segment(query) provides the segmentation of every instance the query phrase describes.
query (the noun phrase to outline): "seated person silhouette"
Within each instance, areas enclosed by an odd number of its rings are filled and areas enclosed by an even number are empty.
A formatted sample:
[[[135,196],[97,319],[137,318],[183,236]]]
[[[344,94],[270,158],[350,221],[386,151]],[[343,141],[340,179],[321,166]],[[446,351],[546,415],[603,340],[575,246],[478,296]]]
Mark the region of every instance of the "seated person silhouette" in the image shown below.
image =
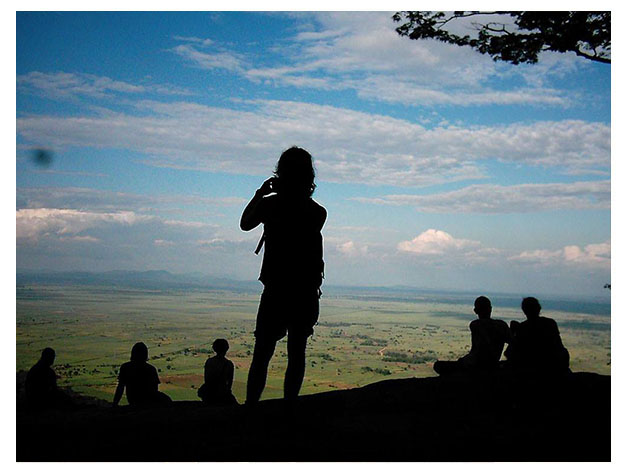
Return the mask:
[[[435,361],[433,368],[438,374],[443,375],[471,370],[484,369],[498,369],[499,362],[505,343],[511,342],[511,334],[508,326],[504,321],[491,318],[492,307],[489,298],[481,296],[475,300],[474,311],[478,318],[470,323],[471,339],[471,349],[469,353],[455,361]]]
[[[142,342],[138,342],[132,348],[130,361],[121,365],[118,377],[118,385],[116,389],[113,401],[113,407],[118,406],[125,389],[128,402],[130,406],[163,405],[167,405],[172,402],[171,398],[165,394],[158,391],[158,386],[160,382],[156,368],[148,363],[148,347]]]
[[[521,323],[514,321],[510,322],[513,338],[512,342],[508,347],[505,353],[508,363],[514,369],[537,372],[555,372],[568,371],[569,365],[569,352],[564,346],[561,339],[557,324],[553,319],[540,316],[541,306],[538,300],[533,297],[527,297],[522,300],[521,307],[526,317],[525,321]]]
[[[55,372],[52,368],[56,355],[54,349],[48,347],[43,350],[40,358],[36,364],[28,371],[25,383],[26,398],[28,402],[32,407],[43,408],[53,408],[68,407],[72,405],[69,395],[61,391],[57,386],[57,376]]]
[[[198,390],[198,396],[202,399],[204,403],[212,405],[237,405],[237,401],[231,391],[234,375],[234,366],[232,362],[225,357],[229,347],[227,340],[223,339],[216,339],[213,344],[212,347],[216,355],[207,359],[204,368],[204,383]]]

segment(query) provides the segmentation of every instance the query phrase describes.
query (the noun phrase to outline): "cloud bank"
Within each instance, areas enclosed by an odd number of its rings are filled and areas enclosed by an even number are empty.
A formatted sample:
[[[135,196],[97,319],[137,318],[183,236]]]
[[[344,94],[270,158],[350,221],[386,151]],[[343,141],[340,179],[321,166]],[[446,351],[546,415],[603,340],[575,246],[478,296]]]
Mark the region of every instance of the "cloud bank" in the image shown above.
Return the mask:
[[[72,146],[104,148],[121,148],[147,155],[146,162],[157,166],[245,174],[265,175],[276,159],[277,152],[297,143],[314,152],[319,176],[323,180],[345,183],[382,184],[409,186],[420,186],[479,178],[485,176],[479,162],[489,160],[543,167],[556,167],[565,172],[608,171],[610,160],[610,128],[607,124],[570,120],[499,126],[463,127],[452,126],[429,129],[408,121],[341,108],[296,102],[262,100],[249,103],[249,111],[213,107],[187,102],[168,103],[149,101],[138,102],[138,115],[118,113],[92,116],[31,116],[17,119],[17,133],[28,143],[47,144],[53,148]]]
[[[611,204],[611,182],[607,180],[599,181],[564,183],[532,184],[512,185],[508,186],[488,184],[472,185],[455,191],[425,195],[389,195],[379,198],[366,198],[360,197],[352,199],[361,202],[382,205],[405,206],[414,206],[417,211],[431,213],[480,213],[485,214],[508,213],[524,213],[572,209],[609,209]]]
[[[358,97],[382,102],[418,105],[447,105],[466,106],[489,105],[533,105],[568,106],[571,101],[563,92],[543,87],[541,77],[574,69],[577,59],[568,55],[551,55],[533,75],[525,74],[526,67],[516,69],[498,64],[468,48],[462,48],[433,41],[413,41],[401,37],[395,32],[396,24],[391,20],[392,12],[321,12],[306,15],[293,15],[294,19],[303,21],[304,31],[295,34],[288,43],[275,45],[276,58],[268,64],[258,64],[255,57],[246,58],[242,53],[230,50],[227,46],[197,38],[177,38],[182,43],[169,50],[190,65],[205,70],[223,69],[234,72],[253,82],[285,87],[354,91]],[[491,78],[507,75],[519,75],[528,85],[507,91],[489,89],[484,84]],[[464,27],[462,20],[458,27]]]

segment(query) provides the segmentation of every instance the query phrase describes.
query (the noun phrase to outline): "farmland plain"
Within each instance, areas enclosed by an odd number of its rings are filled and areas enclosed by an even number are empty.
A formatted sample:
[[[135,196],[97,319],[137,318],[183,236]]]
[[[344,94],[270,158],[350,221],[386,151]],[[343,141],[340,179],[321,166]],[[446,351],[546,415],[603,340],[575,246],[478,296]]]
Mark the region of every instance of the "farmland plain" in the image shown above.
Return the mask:
[[[253,333],[259,293],[249,290],[199,289],[153,289],[98,285],[72,285],[18,284],[16,295],[16,371],[24,371],[34,364],[43,348],[49,346],[56,349],[55,370],[60,377],[59,384],[86,395],[111,400],[115,389],[119,366],[129,359],[130,349],[135,342],[144,341],[149,348],[150,361],[159,371],[162,390],[176,400],[196,400],[196,389],[202,384],[203,365],[207,357],[212,355],[211,344],[216,338],[226,338],[230,344],[228,356],[235,364],[234,394],[240,403],[244,400],[246,380],[254,343]],[[455,359],[467,352],[470,344],[469,323],[472,319],[473,296],[450,298],[445,295],[425,296],[418,293],[398,295],[362,290],[335,292],[326,290],[321,301],[321,316],[307,350],[307,369],[302,394],[357,387],[384,379],[435,376],[431,366],[436,359]],[[545,310],[544,314],[558,321],[564,343],[570,351],[572,371],[589,371],[610,375],[610,313],[589,312],[588,307],[572,302],[563,309]],[[286,362],[286,343],[281,340],[271,363],[264,399],[280,397]],[[495,299],[493,316],[507,321],[524,318],[512,299],[502,306]]]

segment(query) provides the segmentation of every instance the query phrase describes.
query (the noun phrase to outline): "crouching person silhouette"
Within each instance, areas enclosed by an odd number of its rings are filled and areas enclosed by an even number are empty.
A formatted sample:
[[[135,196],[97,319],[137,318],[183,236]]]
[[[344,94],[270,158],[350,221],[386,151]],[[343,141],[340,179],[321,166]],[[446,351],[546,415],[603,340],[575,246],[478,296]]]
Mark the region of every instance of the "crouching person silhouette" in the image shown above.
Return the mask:
[[[211,405],[237,405],[237,401],[232,392],[232,386],[234,375],[234,366],[232,362],[225,357],[229,347],[227,340],[223,339],[216,339],[213,344],[212,347],[216,354],[215,356],[207,359],[204,368],[204,383],[198,390],[198,396],[202,399],[204,403]]]
[[[505,343],[511,342],[511,334],[508,326],[504,321],[491,318],[492,307],[491,302],[486,296],[480,296],[475,300],[474,311],[478,318],[470,323],[471,337],[471,349],[469,353],[455,361],[435,361],[433,368],[438,374],[443,375],[477,369],[497,369]]]
[[[525,297],[521,303],[521,308],[526,317],[525,321],[521,323],[515,321],[511,321],[511,329],[513,336],[513,340],[506,350],[505,355],[509,365],[515,369],[535,373],[545,373],[568,372],[569,368],[569,352],[563,345],[557,324],[553,319],[540,316],[541,306],[538,300],[533,297]]]
[[[287,335],[288,364],[284,382],[284,397],[289,400],[297,398],[304,378],[306,344],[318,319],[320,290],[324,273],[322,229],[327,217],[327,211],[310,197],[316,187],[312,157],[306,150],[293,146],[280,156],[273,177],[265,181],[245,208],[240,224],[242,230],[249,231],[263,223],[264,229],[256,254],[265,245],[262,265],[259,279],[264,286],[257,314],[253,358],[248,376],[246,403],[251,404],[258,402],[265,386],[268,366],[278,341]]]
[[[115,392],[113,402],[114,407],[118,406],[125,389],[128,402],[130,406],[167,405],[172,402],[171,398],[165,394],[158,391],[158,386],[160,382],[156,368],[148,363],[148,347],[142,342],[138,342],[132,348],[130,361],[121,365],[118,377],[118,385]]]

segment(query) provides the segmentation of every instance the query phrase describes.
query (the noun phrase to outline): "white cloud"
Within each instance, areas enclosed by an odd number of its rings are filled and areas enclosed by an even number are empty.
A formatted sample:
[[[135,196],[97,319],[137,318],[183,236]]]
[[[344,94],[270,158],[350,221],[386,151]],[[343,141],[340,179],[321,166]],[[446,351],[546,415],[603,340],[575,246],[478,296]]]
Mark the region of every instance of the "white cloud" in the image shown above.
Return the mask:
[[[444,265],[466,266],[471,265],[487,265],[505,268],[514,264],[531,265],[558,269],[564,266],[580,269],[594,269],[609,270],[611,263],[611,246],[609,241],[597,244],[591,244],[581,247],[574,245],[567,245],[557,250],[543,249],[525,251],[513,254],[509,251],[484,246],[478,241],[454,237],[445,231],[433,229],[429,229],[413,239],[398,243],[397,249],[402,254],[410,254],[421,258],[423,263],[437,263]]]
[[[164,220],[164,224],[179,227],[201,228],[207,226],[207,223],[200,222],[194,221],[169,220],[168,220]]]
[[[473,185],[454,191],[425,195],[389,195],[379,198],[352,198],[357,201],[375,204],[403,206],[415,206],[418,211],[434,213],[519,213],[571,209],[609,209],[611,202],[611,184],[609,180],[599,181],[564,183],[532,184],[512,185],[508,186],[487,184]]]
[[[557,250],[540,250],[526,251],[510,257],[509,260],[525,263],[541,265],[554,265],[559,264],[576,265],[586,267],[594,267],[610,269],[611,265],[611,243],[608,241],[603,243],[586,245],[582,248],[576,245],[569,245]]]
[[[48,73],[33,71],[26,74],[17,76],[17,87],[24,92],[28,92],[59,99],[66,98],[75,98],[81,96],[101,98],[109,97],[113,94],[129,94],[152,93],[171,95],[187,95],[191,93],[185,89],[166,85],[152,84],[133,84],[126,82],[112,79],[108,77],[89,74],[59,72],[53,73]]]
[[[34,174],[49,175],[74,176],[97,177],[108,177],[109,175],[104,173],[100,173],[80,171],[60,170],[51,170],[44,169],[40,170],[29,170],[29,172]]]
[[[87,235],[83,235],[81,236],[77,235],[75,236],[64,236],[59,238],[60,241],[66,241],[77,242],[82,243],[80,242],[91,243],[96,243],[100,242],[100,239]]]
[[[350,240],[337,245],[337,250],[343,255],[347,257],[361,257],[365,256],[368,252],[368,245],[359,245],[355,244],[352,240]]]
[[[379,72],[399,75],[403,78],[413,78],[418,84],[428,84],[437,79],[446,84],[470,84],[487,77],[495,71],[495,65],[488,58],[437,42],[414,42],[400,37],[395,31],[396,25],[391,19],[391,13],[387,12],[326,12],[315,14],[318,30],[310,33],[301,32],[297,38],[303,45],[298,57],[305,57],[301,64],[310,69],[319,69],[331,72]]]
[[[154,241],[154,245],[158,247],[168,247],[173,246],[176,244],[172,241],[160,239],[155,239]]]
[[[42,237],[68,238],[75,236],[79,239],[93,240],[99,238],[80,236],[84,231],[106,228],[110,229],[114,228],[135,226],[141,224],[148,224],[159,227],[169,227],[183,233],[187,232],[186,229],[199,229],[212,228],[212,226],[202,222],[173,220],[165,220],[156,216],[138,214],[132,211],[100,212],[87,211],[72,209],[28,208],[16,210],[16,236],[18,240],[36,241]]]
[[[48,144],[52,147],[76,146],[121,148],[153,156],[147,162],[160,166],[221,172],[266,175],[273,166],[280,151],[296,143],[312,151],[320,177],[327,181],[416,186],[479,178],[485,176],[476,162],[489,159],[539,166],[558,167],[564,172],[571,170],[610,170],[610,125],[572,120],[501,126],[463,127],[450,126],[431,129],[403,120],[334,107],[286,101],[256,101],[249,104],[249,110],[237,110],[206,106],[188,102],[166,103],[143,101],[139,104],[143,115],[122,114],[82,117],[31,116],[17,119],[17,130],[23,139],[31,143]]]
[[[140,221],[150,219],[149,217],[137,215],[133,212],[100,213],[79,211],[70,209],[53,209],[42,208],[38,209],[21,209],[16,211],[16,239],[36,239],[44,235],[74,235],[93,228],[109,223],[115,223],[125,225],[132,225]]]
[[[201,51],[190,44],[181,44],[170,50],[185,59],[197,67],[208,70],[215,69],[223,69],[234,72],[241,72],[244,68],[244,61],[241,55],[231,52],[224,51],[208,52]]]
[[[576,58],[553,55],[543,56],[531,74],[527,68],[494,63],[491,59],[472,50],[434,41],[413,41],[399,36],[394,30],[398,25],[391,20],[392,12],[321,12],[306,16],[305,31],[300,31],[279,46],[272,47],[271,51],[280,55],[280,65],[259,64],[258,57],[247,57],[209,39],[179,36],[174,37],[180,44],[169,50],[183,58],[195,67],[208,70],[222,69],[237,73],[254,82],[282,86],[328,90],[354,90],[359,97],[385,102],[424,105],[444,104],[462,106],[499,104],[504,105],[518,104],[560,106],[568,106],[572,102],[562,91],[546,88],[542,78],[571,71],[578,66]],[[489,78],[518,76],[527,81],[527,86],[503,91],[487,89],[484,84]],[[457,28],[470,28],[470,23],[462,19]],[[292,17],[303,20],[303,15]]]
[[[432,87],[418,85],[414,82],[403,79],[392,80],[390,77],[376,76],[354,81],[349,80],[340,84],[356,90],[359,97],[367,99],[374,99],[390,103],[396,103],[416,105],[443,105],[466,106],[499,105],[541,105],[566,106],[571,105],[571,99],[567,97],[560,91],[548,88],[519,88],[507,91],[500,91],[484,88],[471,90],[465,89],[452,90],[446,89],[439,90]],[[335,83],[339,88],[339,83]]]
[[[177,41],[189,43],[194,43],[199,44],[203,46],[208,46],[214,43],[214,41],[208,38],[191,37],[183,36],[178,36],[176,35],[172,38]]]
[[[77,209],[94,212],[128,210],[141,213],[147,211],[180,212],[184,209],[189,209],[193,206],[200,206],[212,209],[240,206],[246,202],[246,198],[236,197],[212,197],[193,195],[146,195],[81,187],[43,187],[39,188],[16,188],[18,208],[46,208]],[[173,211],[172,206],[177,206]]]
[[[478,241],[456,238],[444,231],[433,229],[428,229],[410,241],[403,241],[399,243],[397,247],[399,251],[420,255],[438,255],[453,252],[464,251],[470,249],[477,249],[480,244]]]
[[[23,269],[91,270],[95,271],[121,269],[165,269],[175,272],[197,272],[243,279],[254,279],[258,272],[259,261],[252,253],[256,243],[232,240],[218,234],[229,234],[229,230],[213,225],[199,225],[193,222],[172,221],[149,215],[142,215],[132,212],[90,212],[68,209],[21,209],[16,212],[16,241],[17,267]],[[212,241],[220,245],[204,246],[198,243]]]

